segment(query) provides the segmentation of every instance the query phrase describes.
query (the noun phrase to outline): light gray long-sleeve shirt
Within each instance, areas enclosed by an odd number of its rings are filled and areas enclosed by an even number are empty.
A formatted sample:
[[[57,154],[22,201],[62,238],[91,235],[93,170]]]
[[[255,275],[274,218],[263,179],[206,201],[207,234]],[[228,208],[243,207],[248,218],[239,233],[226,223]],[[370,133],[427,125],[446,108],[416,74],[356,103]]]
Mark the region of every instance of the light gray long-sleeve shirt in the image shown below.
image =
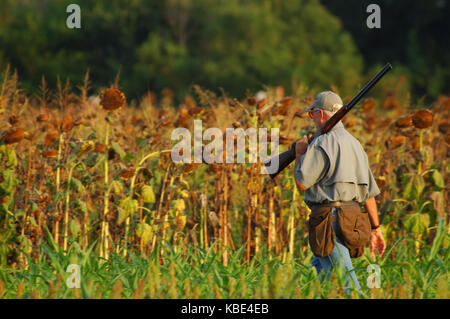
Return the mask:
[[[309,207],[313,204],[337,201],[356,201],[360,203],[364,203],[370,198],[379,194],[380,192],[369,166],[368,158],[359,141],[355,138],[346,130],[340,121],[331,131],[318,137],[309,145],[305,154],[301,157],[300,162],[295,169],[295,176],[300,183],[307,188],[305,192],[304,200]]]

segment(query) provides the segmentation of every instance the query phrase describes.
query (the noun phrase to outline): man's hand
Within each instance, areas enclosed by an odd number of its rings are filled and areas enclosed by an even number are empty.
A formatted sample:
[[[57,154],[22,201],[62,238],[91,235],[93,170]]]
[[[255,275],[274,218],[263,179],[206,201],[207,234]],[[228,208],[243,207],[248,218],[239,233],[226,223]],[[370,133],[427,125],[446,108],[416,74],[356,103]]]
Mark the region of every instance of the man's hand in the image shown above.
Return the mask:
[[[309,143],[307,137],[305,136],[301,141],[297,141],[295,144],[296,157],[294,170],[296,170],[298,166],[300,163],[300,159],[303,154],[306,153],[307,148]],[[296,183],[298,188],[302,191],[306,190],[306,187],[301,184],[297,179],[295,172],[294,174]]]
[[[381,232],[380,228],[378,228],[371,231],[370,244],[371,254],[376,254],[377,249],[381,257],[382,256],[385,250],[386,246],[383,236]]]
[[[309,145],[308,140],[306,136],[304,136],[304,137],[301,141],[297,141],[296,144],[296,158],[300,157],[301,156],[306,152],[308,145]]]

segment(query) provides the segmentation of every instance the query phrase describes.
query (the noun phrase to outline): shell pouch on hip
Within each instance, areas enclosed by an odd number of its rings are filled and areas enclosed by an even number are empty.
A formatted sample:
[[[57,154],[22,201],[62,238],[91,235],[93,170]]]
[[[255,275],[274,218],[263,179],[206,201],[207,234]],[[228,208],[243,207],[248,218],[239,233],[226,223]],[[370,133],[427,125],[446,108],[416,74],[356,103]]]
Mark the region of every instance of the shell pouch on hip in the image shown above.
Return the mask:
[[[321,207],[313,210],[308,221],[309,237],[309,243],[312,250],[315,256],[320,257],[324,257],[329,255],[334,248],[335,234],[333,230],[332,223],[331,207]]]
[[[360,207],[354,206],[345,206],[341,207],[338,207],[338,229],[337,234],[345,246],[349,249],[351,258],[355,258],[359,257],[364,253],[364,248],[370,239],[371,230],[369,218],[367,212],[361,212]]]

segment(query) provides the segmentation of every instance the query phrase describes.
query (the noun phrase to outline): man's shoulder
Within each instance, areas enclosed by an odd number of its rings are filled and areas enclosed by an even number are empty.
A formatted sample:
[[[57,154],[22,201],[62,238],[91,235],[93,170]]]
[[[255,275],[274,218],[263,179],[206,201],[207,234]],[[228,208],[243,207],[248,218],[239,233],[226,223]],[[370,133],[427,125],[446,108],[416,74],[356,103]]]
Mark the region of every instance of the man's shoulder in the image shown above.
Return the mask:
[[[346,130],[344,127],[337,129],[322,135],[321,135],[315,139],[311,146],[317,149],[321,149],[328,153],[328,150],[332,152],[342,148],[342,147],[346,148],[353,144],[352,149],[357,148],[364,151],[363,147],[359,140]]]
[[[337,144],[340,140],[344,140],[354,137],[344,129],[339,128],[331,131],[325,134],[323,134],[317,137],[314,141],[313,146],[316,147],[325,147],[328,145],[333,144]]]

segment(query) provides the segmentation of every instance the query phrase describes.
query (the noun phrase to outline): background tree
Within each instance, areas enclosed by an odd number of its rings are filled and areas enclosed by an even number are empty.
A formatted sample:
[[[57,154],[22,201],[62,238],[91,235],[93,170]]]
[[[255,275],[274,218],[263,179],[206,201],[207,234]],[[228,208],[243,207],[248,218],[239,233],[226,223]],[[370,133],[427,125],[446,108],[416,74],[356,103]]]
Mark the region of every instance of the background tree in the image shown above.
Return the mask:
[[[366,27],[366,20],[369,13],[365,13],[368,5],[374,2],[369,0],[349,0],[344,2],[335,0],[322,0],[321,2],[335,15],[342,21],[344,29],[350,32],[365,61],[366,71],[375,64],[390,61],[400,68],[412,86],[413,93],[417,97],[427,95],[427,101],[440,94],[450,91],[450,42],[444,40],[446,34],[450,34],[450,26],[447,21],[450,14],[449,2],[444,0],[423,1],[419,0],[389,0],[375,1],[381,7],[381,29],[370,29]]]
[[[449,31],[444,17],[448,16],[448,4],[444,1],[381,1],[382,15],[382,27],[379,31],[365,27],[367,1],[351,0],[344,3],[332,0],[281,1],[277,0],[171,0],[167,1],[147,0],[132,0],[125,2],[118,0],[80,0],[82,29],[68,29],[66,7],[72,1],[38,0],[0,0],[0,70],[10,64],[13,69],[17,69],[24,89],[31,92],[35,90],[44,74],[51,87],[56,85],[57,77],[68,78],[75,84],[81,83],[85,72],[89,69],[94,89],[110,84],[119,73],[121,86],[130,97],[137,97],[150,90],[158,92],[168,86],[181,97],[194,82],[214,91],[221,87],[231,94],[238,96],[261,89],[266,85],[283,85],[288,91],[301,82],[313,89],[327,89],[334,84],[343,95],[351,94],[378,65],[390,61],[396,65],[396,75],[405,74],[416,98],[425,95],[433,97],[449,89],[448,44],[440,38]]]

